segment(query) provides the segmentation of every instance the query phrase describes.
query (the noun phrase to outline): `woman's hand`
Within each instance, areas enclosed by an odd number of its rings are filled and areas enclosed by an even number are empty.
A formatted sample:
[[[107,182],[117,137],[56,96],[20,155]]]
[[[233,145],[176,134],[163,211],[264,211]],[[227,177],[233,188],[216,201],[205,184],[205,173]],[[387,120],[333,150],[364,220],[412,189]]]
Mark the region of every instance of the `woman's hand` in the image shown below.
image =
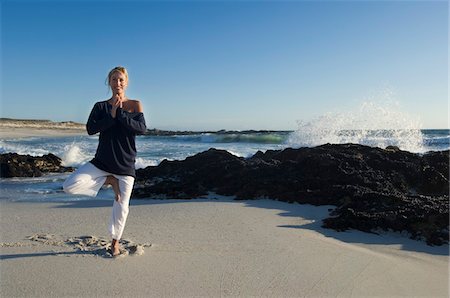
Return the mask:
[[[112,98],[112,107],[111,114],[112,118],[115,118],[116,116],[117,108],[122,108],[123,104],[123,98],[118,94],[114,94]]]

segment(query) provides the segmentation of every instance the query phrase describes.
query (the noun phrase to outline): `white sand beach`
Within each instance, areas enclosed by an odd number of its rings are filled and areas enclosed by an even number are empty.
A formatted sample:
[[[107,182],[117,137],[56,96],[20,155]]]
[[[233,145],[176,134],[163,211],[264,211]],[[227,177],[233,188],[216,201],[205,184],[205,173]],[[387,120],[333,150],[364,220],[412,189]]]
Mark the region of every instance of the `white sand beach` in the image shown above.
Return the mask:
[[[88,235],[107,239],[107,226],[112,202],[98,200],[57,203],[1,202],[1,246],[1,278],[0,297],[160,297],[164,296],[185,297],[199,296],[208,297],[236,296],[281,297],[358,297],[373,296],[390,297],[397,296],[448,297],[448,246],[433,247],[397,234],[374,235],[356,231],[339,233],[321,228],[320,220],[326,216],[330,207],[292,204],[268,200],[236,201],[221,198],[186,201],[174,200],[132,200],[129,216],[123,239],[136,243],[147,244],[142,255],[132,254],[114,259],[87,251],[81,252],[74,246],[65,246],[57,241],[32,241],[25,237],[38,234],[51,235],[50,239],[68,239]]]
[[[69,121],[65,122],[54,122],[46,120],[26,120],[12,119],[0,118],[0,139],[11,138],[36,137],[40,137],[44,136],[53,137],[65,136],[80,135],[86,134],[86,130],[84,124]]]
[[[59,137],[66,136],[85,135],[87,134],[85,130],[73,129],[42,129],[20,128],[8,128],[0,127],[0,139],[3,138],[3,139],[31,137]]]

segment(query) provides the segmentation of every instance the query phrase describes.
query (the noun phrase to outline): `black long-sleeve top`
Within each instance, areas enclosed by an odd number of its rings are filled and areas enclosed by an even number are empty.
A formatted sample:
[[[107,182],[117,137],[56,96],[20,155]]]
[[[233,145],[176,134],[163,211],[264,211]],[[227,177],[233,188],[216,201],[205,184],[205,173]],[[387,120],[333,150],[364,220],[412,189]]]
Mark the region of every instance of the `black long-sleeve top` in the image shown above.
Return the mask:
[[[112,118],[111,113],[112,105],[105,101],[100,101],[95,104],[90,114],[86,127],[88,134],[93,135],[99,132],[99,142],[95,156],[91,161],[97,168],[113,174],[122,175],[126,175],[136,177],[135,170],[135,159],[136,155],[135,136],[146,132],[146,125],[143,113],[139,112],[130,113],[118,107],[116,114],[116,118]]]

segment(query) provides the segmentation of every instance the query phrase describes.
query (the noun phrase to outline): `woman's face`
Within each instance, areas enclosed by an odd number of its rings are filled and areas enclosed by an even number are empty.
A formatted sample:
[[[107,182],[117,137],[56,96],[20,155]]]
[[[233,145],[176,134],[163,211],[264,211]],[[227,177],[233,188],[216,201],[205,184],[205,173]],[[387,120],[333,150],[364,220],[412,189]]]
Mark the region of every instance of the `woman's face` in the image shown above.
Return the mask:
[[[122,73],[118,71],[116,71],[111,75],[109,83],[113,93],[123,93],[125,90],[127,86],[127,80],[126,76]]]

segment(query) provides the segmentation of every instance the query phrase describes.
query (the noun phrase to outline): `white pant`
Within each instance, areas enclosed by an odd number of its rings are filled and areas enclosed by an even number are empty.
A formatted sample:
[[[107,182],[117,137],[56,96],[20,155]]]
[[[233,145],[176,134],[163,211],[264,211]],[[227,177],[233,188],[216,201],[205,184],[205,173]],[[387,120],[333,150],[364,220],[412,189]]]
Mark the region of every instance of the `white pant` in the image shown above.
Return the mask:
[[[70,194],[85,195],[95,197],[100,189],[106,181],[107,176],[112,175],[119,180],[120,198],[119,202],[114,200],[112,212],[109,227],[109,232],[113,239],[119,240],[121,238],[125,225],[129,210],[129,202],[135,178],[131,176],[112,174],[97,168],[92,163],[88,162],[79,168],[67,178],[63,184],[63,188],[65,192]]]

